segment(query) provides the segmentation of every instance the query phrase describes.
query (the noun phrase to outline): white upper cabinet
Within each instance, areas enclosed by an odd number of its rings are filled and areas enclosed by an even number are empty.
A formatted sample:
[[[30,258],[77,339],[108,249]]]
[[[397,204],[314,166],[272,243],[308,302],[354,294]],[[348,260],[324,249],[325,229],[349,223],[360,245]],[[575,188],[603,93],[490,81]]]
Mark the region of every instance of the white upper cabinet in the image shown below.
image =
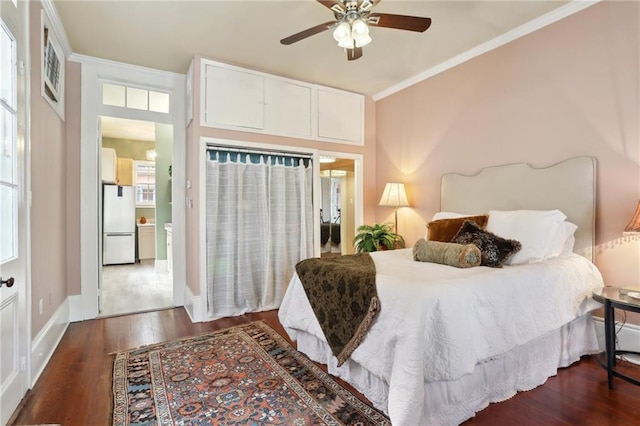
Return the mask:
[[[319,86],[304,82],[284,78],[202,59],[202,69],[201,126],[228,129],[349,144],[363,145],[364,99],[362,95]]]
[[[362,140],[364,107],[362,96],[356,95],[351,93],[327,89],[318,89],[317,95],[318,109],[318,136],[322,139],[330,139],[338,141],[348,141],[357,142]]]
[[[117,157],[115,149],[111,148],[101,148],[101,171],[102,177],[101,179],[103,183],[116,183],[117,167]]]
[[[205,101],[204,116],[206,122],[212,125],[234,126],[258,129],[264,129],[264,77],[257,75],[232,69],[214,66],[207,66],[206,68]]]
[[[311,114],[312,102],[311,103],[312,90],[310,86],[306,85],[302,85],[279,79],[267,79],[265,87],[265,120],[266,124],[265,129],[268,133],[279,135],[286,135],[306,138],[310,138],[312,134]]]

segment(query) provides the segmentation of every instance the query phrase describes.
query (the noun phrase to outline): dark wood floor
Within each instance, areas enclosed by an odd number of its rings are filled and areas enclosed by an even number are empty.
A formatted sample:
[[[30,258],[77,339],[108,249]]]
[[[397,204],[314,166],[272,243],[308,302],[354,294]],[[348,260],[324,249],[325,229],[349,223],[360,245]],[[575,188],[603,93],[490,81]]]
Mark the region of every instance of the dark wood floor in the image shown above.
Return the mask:
[[[34,387],[26,396],[12,424],[111,425],[111,389],[112,359],[110,353],[153,343],[199,334],[261,319],[287,337],[277,318],[277,311],[252,314],[205,323],[192,324],[182,308],[80,322],[71,324],[43,373]],[[551,378],[543,385],[531,391],[519,393],[508,401],[491,405],[464,424],[480,425],[640,425],[640,388],[616,378],[614,390],[608,390],[605,373],[592,356],[585,358],[568,368],[560,370],[557,376]],[[638,374],[640,377],[640,367],[633,366]]]

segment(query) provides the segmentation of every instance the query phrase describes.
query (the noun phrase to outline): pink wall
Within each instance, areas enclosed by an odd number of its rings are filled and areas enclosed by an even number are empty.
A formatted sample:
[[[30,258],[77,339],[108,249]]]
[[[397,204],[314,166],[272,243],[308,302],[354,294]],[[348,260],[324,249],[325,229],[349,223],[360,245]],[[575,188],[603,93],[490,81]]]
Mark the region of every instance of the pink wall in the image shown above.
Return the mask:
[[[320,150],[362,154],[364,159],[364,219],[365,223],[374,220],[375,209],[370,208],[378,202],[375,198],[375,171],[376,167],[375,140],[375,103],[368,97],[365,102],[365,146],[357,146],[266,135],[228,130],[210,128],[199,126],[200,118],[200,100],[199,96],[200,88],[200,56],[196,56],[196,60],[194,68],[194,119],[187,131],[187,168],[186,179],[192,181],[192,188],[186,196],[193,196],[193,209],[187,209],[186,219],[187,223],[186,251],[187,261],[187,284],[194,295],[199,295],[199,261],[200,257],[198,243],[199,233],[204,231],[199,229],[198,214],[200,201],[197,196],[199,192],[199,183],[198,179],[199,167],[198,151],[200,144],[200,137],[207,137],[240,141],[290,146],[304,148],[314,148]]]
[[[34,338],[67,297],[67,262],[66,249],[67,242],[66,189],[67,169],[65,123],[41,95],[40,40],[41,15],[39,3],[32,3],[30,8],[31,95],[30,173],[32,198],[31,215],[31,280],[32,334]],[[39,315],[39,300],[43,300],[43,314]]]
[[[602,2],[560,21],[377,102],[376,126],[378,147],[377,156],[377,192],[381,193],[385,181],[396,180],[408,183],[412,208],[400,209],[399,229],[410,245],[424,235],[425,225],[439,208],[439,187],[441,174],[448,172],[474,174],[483,167],[518,162],[527,162],[537,167],[550,165],[573,156],[586,155],[597,158],[597,203],[596,262],[609,285],[640,285],[640,241],[622,237],[622,232],[640,198],[640,71],[640,4],[636,2]],[[392,210],[377,210],[379,221],[392,219]]]

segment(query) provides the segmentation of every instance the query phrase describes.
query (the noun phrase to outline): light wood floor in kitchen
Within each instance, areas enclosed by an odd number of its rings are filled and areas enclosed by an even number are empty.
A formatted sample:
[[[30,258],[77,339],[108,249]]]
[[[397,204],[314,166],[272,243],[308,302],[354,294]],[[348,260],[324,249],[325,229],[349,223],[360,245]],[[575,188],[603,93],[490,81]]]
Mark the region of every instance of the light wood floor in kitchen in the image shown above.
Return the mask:
[[[100,311],[100,317],[126,314],[168,308],[173,306],[173,286],[171,274],[156,273],[153,259],[149,260],[143,260],[138,263],[122,265],[111,265],[103,266],[102,273],[102,307]]]

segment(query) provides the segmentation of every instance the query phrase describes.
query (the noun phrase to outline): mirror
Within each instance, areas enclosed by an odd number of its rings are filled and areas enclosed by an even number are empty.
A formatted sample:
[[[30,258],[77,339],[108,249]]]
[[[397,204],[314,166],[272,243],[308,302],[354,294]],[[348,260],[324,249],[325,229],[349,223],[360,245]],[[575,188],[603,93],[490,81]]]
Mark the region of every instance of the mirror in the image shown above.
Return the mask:
[[[321,165],[321,195],[320,218],[321,256],[326,257],[345,254],[350,254],[354,252],[352,241],[355,234],[354,229],[354,160],[345,159],[325,158]]]

